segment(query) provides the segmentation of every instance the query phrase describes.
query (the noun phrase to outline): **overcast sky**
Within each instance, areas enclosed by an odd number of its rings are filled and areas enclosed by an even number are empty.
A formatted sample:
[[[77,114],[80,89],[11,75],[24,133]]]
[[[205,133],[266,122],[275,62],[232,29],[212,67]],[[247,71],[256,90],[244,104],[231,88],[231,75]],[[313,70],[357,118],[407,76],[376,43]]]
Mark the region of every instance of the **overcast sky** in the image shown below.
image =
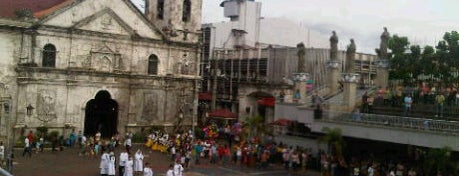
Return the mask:
[[[382,28],[386,26],[391,34],[398,34],[404,36],[408,36],[411,44],[430,45],[436,45],[445,32],[459,29],[459,0],[255,0],[262,3],[262,17],[279,17],[288,19],[293,21],[299,25],[318,31],[328,38],[330,31],[335,30],[340,38],[340,42],[347,43],[349,38],[355,38],[358,51],[370,53],[379,45],[379,37],[383,30]],[[219,6],[222,0],[203,0],[203,13],[202,22],[207,23],[229,21],[223,17],[223,8]]]
[[[429,45],[436,45],[445,32],[459,29],[459,0],[256,0],[262,3],[262,17],[281,17],[289,19],[297,23],[318,31],[326,35],[330,35],[330,30],[335,30],[340,38],[340,43],[349,41],[343,39],[354,38],[356,41],[358,50],[366,52],[373,52],[373,48],[379,47],[379,37],[382,32],[384,26],[386,26],[391,34],[397,34],[409,37],[412,44]],[[223,21],[223,8],[219,7],[220,0],[203,0],[203,23]]]

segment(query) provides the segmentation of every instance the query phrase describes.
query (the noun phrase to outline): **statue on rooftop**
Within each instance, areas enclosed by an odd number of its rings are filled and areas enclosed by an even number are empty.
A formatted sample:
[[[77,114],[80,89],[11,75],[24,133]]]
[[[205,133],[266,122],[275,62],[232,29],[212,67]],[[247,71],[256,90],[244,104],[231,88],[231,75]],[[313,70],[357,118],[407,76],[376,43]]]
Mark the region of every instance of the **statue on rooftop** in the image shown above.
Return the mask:
[[[332,36],[330,38],[330,60],[337,60],[338,58],[337,59],[338,47],[338,36],[337,36],[335,31],[332,31]]]
[[[379,58],[382,59],[388,59],[387,49],[388,47],[388,43],[390,36],[389,32],[388,32],[386,27],[384,27],[384,31],[381,35],[381,40],[379,52]]]
[[[297,53],[298,57],[298,65],[297,72],[300,73],[304,73],[306,72],[305,65],[305,47],[304,43],[300,42],[302,43],[297,44],[297,49],[298,49]]]
[[[355,59],[356,47],[355,43],[353,39],[350,39],[351,44],[347,46],[346,55],[346,65],[345,72],[348,73],[353,73],[354,71]]]

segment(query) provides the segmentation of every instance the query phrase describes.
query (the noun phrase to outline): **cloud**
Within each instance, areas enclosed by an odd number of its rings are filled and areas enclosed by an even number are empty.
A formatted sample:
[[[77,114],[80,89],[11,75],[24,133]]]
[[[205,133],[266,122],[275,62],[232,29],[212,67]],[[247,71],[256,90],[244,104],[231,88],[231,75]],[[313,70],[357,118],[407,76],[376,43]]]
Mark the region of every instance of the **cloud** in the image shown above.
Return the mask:
[[[355,38],[359,52],[363,52],[374,53],[374,48],[379,46],[380,35],[384,26],[388,28],[390,33],[409,37],[411,44],[428,45],[436,45],[445,32],[456,30],[459,25],[459,21],[457,21],[459,1],[455,0],[381,0],[377,1],[369,0],[342,0],[338,1],[324,0],[258,0],[262,5],[262,16],[269,17],[280,17],[287,18],[313,30],[317,31],[328,38],[332,30],[337,31],[340,38],[340,46],[346,47],[349,38]],[[204,0],[203,9],[203,22],[211,22],[228,21],[223,16],[223,9],[219,5],[221,1],[213,0]]]

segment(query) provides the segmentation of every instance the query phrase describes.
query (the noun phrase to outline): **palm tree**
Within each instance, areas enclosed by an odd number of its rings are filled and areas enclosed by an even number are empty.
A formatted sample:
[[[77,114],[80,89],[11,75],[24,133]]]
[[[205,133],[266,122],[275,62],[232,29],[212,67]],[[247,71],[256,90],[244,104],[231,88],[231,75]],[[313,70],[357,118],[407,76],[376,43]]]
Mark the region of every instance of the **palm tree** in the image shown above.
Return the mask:
[[[447,147],[443,147],[445,148],[437,149],[430,149],[428,150],[423,163],[423,168],[426,175],[434,175],[438,173],[436,172],[440,172],[444,174],[444,175],[449,174],[454,174],[452,175],[458,174],[458,162],[452,160],[450,155],[451,151],[451,149]]]
[[[261,116],[257,116],[253,117],[249,117],[244,120],[244,132],[246,133],[245,136],[246,138],[257,137],[260,139],[266,134],[269,134],[270,132],[267,126],[264,121],[264,118]]]
[[[331,129],[327,127],[326,127],[321,130],[326,134],[319,139],[320,144],[322,142],[327,143],[328,147],[328,153],[335,155],[339,157],[342,157],[343,155],[342,151],[345,146],[345,142],[342,136],[342,130],[338,128],[335,128]]]

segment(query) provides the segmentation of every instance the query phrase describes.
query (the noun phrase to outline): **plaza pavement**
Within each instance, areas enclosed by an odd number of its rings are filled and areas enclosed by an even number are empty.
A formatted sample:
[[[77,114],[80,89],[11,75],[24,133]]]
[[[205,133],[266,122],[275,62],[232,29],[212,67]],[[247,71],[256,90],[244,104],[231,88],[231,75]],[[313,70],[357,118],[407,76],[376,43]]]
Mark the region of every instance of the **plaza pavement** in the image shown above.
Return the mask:
[[[77,146],[73,148],[67,148],[62,151],[54,151],[46,150],[42,153],[33,153],[32,157],[22,156],[22,149],[16,149],[15,154],[14,165],[12,174],[15,176],[99,176],[99,170],[100,156],[92,158],[88,156],[79,156],[78,154],[79,150]],[[293,175],[316,176],[321,175],[316,172],[310,172],[306,173],[302,172],[294,173],[283,170],[282,168],[278,166],[270,167],[265,170],[261,170],[253,168],[240,167],[232,164],[224,165],[216,165],[210,164],[205,160],[201,160],[201,165],[193,165],[188,169],[186,169],[184,175],[187,176],[234,176],[232,175],[243,176],[257,175],[276,176],[276,175],[283,176]],[[162,153],[152,151],[139,144],[134,146],[132,150],[134,153],[138,148],[142,149],[145,157],[144,162],[149,162],[154,172],[154,176],[164,175],[170,163],[171,165],[170,156]],[[115,151],[115,155],[119,158],[119,152],[124,148],[118,147]]]

